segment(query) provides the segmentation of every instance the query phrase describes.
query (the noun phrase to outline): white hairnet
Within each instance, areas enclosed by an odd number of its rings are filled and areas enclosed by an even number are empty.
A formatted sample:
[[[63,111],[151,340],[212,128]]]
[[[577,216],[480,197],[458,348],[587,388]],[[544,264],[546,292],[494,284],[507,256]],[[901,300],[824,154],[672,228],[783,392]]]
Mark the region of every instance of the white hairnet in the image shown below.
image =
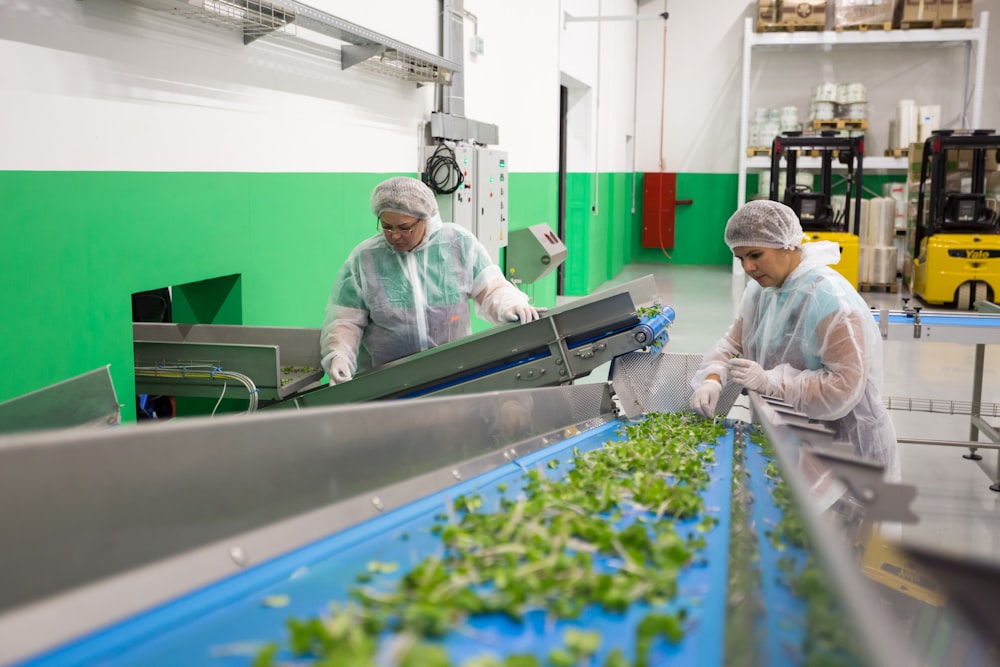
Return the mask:
[[[439,212],[435,196],[428,186],[415,178],[405,177],[394,177],[379,184],[374,190],[371,197],[371,210],[376,217],[381,217],[383,212],[390,211],[412,216],[426,221]]]
[[[724,237],[729,248],[748,247],[791,249],[801,247],[804,234],[800,223],[794,211],[785,204],[771,200],[755,200],[745,204],[734,213],[727,222]]]

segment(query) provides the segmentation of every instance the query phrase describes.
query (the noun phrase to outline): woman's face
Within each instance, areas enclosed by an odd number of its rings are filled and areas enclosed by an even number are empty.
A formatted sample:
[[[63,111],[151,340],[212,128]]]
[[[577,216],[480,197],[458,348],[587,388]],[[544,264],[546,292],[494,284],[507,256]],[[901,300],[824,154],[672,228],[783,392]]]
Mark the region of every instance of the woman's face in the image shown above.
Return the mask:
[[[746,273],[763,287],[781,287],[788,275],[797,267],[801,260],[801,250],[751,247],[737,247],[732,250],[734,255],[740,262],[742,267]]]
[[[399,252],[410,252],[422,242],[426,229],[426,221],[418,218],[397,212],[385,211],[380,218],[381,230],[387,241]]]

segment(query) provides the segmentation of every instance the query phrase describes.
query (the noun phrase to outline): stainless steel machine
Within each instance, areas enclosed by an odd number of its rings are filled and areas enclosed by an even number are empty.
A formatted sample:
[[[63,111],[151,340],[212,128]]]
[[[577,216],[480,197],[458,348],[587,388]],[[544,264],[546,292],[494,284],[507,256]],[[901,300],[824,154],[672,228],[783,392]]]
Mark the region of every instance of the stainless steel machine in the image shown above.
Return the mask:
[[[218,397],[228,382],[230,396],[254,397],[262,407],[295,409],[382,399],[554,386],[571,383],[625,353],[650,347],[663,348],[674,316],[670,307],[655,309],[655,282],[648,276],[544,312],[540,320],[522,325],[514,323],[485,330],[466,338],[401,359],[336,386],[320,386],[319,330],[209,325],[134,324],[137,388],[150,393]]]
[[[519,504],[539,480],[571,484],[576,466],[589,466],[601,452],[650,439],[666,446],[713,422],[679,421],[673,430],[661,431],[659,416],[685,412],[698,356],[669,353],[662,330],[637,347],[636,333],[652,318],[627,295],[630,325],[620,328],[619,297],[604,295],[574,306],[589,315],[575,324],[574,308],[558,311],[531,326],[500,328],[494,335],[509,342],[510,331],[545,346],[494,348],[497,388],[482,391],[479,359],[458,384],[430,380],[431,355],[395,365],[374,385],[394,395],[337,405],[336,387],[307,391],[270,409],[247,415],[179,420],[102,430],[63,429],[0,436],[0,504],[18,511],[0,512],[0,665],[195,665],[314,664],[309,653],[295,650],[294,622],[326,625],[361,583],[376,578],[384,595],[446,555],[445,534],[466,512],[497,512],[507,531],[519,523]],[[519,619],[482,610],[427,641],[446,664],[463,665],[487,652],[500,661],[512,655],[533,656],[537,664],[550,664],[559,651],[587,651],[591,664],[906,665],[988,664],[1000,648],[981,607],[997,580],[994,564],[976,563],[982,596],[969,595],[968,579],[955,574],[956,555],[895,543],[893,525],[915,519],[909,506],[917,489],[883,482],[879,466],[854,458],[821,423],[751,391],[747,421],[715,419],[716,435],[689,448],[706,456],[688,475],[702,475],[697,511],[671,521],[661,536],[692,552],[677,568],[673,594],[610,609],[588,604],[575,616],[528,608]],[[607,577],[637,567],[644,536],[664,519],[656,501],[631,495],[605,518],[620,531],[602,547],[595,536],[537,534],[536,548],[550,550],[552,565],[586,561]],[[546,379],[568,363],[572,375],[603,360],[611,361],[610,381],[511,389],[531,371],[546,368]],[[650,476],[659,499],[681,491],[685,481],[635,468],[624,473],[629,481]],[[527,569],[514,547],[509,554],[513,576],[539,582],[557,575],[537,564]],[[462,344],[439,353],[438,379],[454,379]],[[450,572],[443,588],[455,596],[490,582],[470,583],[468,572]],[[413,638],[386,635],[379,664],[396,664],[391,655]],[[492,347],[477,339],[467,343],[480,354]],[[409,386],[390,385],[401,377],[419,378]],[[594,303],[612,313],[595,319]],[[454,391],[462,383],[477,391]]]

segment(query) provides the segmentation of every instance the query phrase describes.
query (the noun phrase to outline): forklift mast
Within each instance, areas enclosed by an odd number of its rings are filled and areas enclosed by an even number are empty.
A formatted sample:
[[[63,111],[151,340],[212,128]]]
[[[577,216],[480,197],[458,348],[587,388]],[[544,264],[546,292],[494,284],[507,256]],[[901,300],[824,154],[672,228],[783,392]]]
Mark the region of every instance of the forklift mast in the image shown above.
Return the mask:
[[[769,199],[780,201],[791,207],[799,218],[804,231],[821,231],[857,233],[861,210],[864,136],[845,137],[834,136],[834,132],[825,131],[819,136],[803,136],[801,132],[787,132],[775,138],[772,144]],[[796,183],[799,152],[819,151],[821,163],[821,185],[819,191],[800,190]],[[847,184],[844,217],[838,219],[834,214],[832,206],[833,164],[834,157],[847,166]],[[786,163],[786,186],[784,192],[779,192],[779,180],[782,156]]]
[[[986,159],[990,151],[996,151],[994,157],[1000,162],[1000,135],[985,129],[959,133],[953,130],[937,130],[924,143],[917,203],[914,248],[918,254],[923,239],[938,233],[999,233],[997,214],[986,205]],[[971,158],[971,186],[969,192],[949,191],[947,185],[948,153],[950,151],[968,151],[967,155]]]

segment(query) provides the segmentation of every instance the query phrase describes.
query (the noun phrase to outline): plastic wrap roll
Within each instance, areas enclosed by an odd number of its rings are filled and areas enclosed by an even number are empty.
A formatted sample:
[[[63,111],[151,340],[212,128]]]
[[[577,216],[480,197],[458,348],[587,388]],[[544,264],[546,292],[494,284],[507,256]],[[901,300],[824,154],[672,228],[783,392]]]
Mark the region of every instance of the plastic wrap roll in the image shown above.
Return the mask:
[[[882,208],[880,222],[879,233],[880,245],[893,246],[895,237],[897,200],[892,197],[884,197],[882,200]]]
[[[760,146],[771,147],[775,138],[780,133],[780,123],[778,122],[769,120],[761,125],[759,131]]]
[[[770,197],[770,189],[771,177],[769,169],[761,172],[760,171],[758,183],[758,196],[765,198]]]
[[[824,82],[813,87],[812,100],[819,102],[837,102],[838,85],[831,82]]]
[[[923,105],[918,107],[918,141],[923,142],[930,137],[933,131],[940,129],[941,121],[940,123],[941,109],[940,105]]]
[[[871,283],[870,274],[871,274],[870,265],[870,248],[862,244],[859,248],[859,283]]]
[[[816,101],[811,104],[810,118],[813,120],[832,120],[835,116],[836,105],[834,102],[824,101]]]
[[[873,247],[868,249],[868,263],[870,267],[870,274],[868,282],[874,284],[887,284],[894,283],[896,278],[898,249],[893,245]]]
[[[870,200],[867,214],[862,218],[865,222],[863,235],[859,233],[861,245],[873,246],[889,246],[893,244],[895,219],[896,201],[888,197],[877,197]]]
[[[897,251],[897,273],[902,274],[904,271],[906,239],[907,238],[898,236],[894,240],[894,245]]]
[[[908,99],[902,99],[897,102],[896,119],[896,126],[898,134],[898,139],[900,147],[906,147],[917,140],[917,132],[918,108],[914,100]]]
[[[867,103],[863,102],[859,102],[855,103],[838,104],[838,118],[842,118],[854,120],[863,120],[867,118]]]

